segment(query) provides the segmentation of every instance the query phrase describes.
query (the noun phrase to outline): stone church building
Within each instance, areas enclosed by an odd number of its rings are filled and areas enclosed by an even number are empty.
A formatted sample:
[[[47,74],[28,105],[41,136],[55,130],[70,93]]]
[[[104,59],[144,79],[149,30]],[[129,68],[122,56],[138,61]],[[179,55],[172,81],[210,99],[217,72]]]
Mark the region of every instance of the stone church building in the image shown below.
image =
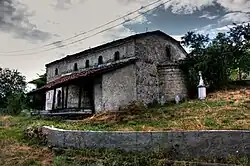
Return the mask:
[[[120,107],[125,106],[131,102],[138,101],[148,104],[155,102],[155,101],[163,103],[169,101],[174,100],[176,95],[187,96],[187,91],[182,74],[178,66],[178,62],[186,57],[186,53],[180,43],[168,35],[160,31],[152,31],[131,36],[121,39],[74,54],[52,62],[46,65],[47,84],[39,90],[46,94],[45,105],[45,110],[52,112],[89,112],[94,113],[106,110],[118,111]]]

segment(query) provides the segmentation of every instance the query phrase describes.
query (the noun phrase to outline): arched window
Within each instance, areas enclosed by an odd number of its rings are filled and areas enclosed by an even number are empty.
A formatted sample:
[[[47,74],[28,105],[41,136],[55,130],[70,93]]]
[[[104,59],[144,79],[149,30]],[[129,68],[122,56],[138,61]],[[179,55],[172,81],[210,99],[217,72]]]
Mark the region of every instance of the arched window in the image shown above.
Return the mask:
[[[58,75],[58,68],[56,68],[55,71],[55,75]]]
[[[89,66],[89,60],[86,60],[85,63],[85,68],[88,68]]]
[[[171,54],[170,47],[168,45],[166,48],[166,55],[168,60],[171,60]]]
[[[103,57],[101,56],[99,56],[98,60],[98,64],[103,64]]]
[[[74,65],[74,71],[78,71],[78,67],[76,62]]]
[[[115,61],[120,60],[120,54],[117,50],[117,52],[115,52],[114,57],[114,59]]]

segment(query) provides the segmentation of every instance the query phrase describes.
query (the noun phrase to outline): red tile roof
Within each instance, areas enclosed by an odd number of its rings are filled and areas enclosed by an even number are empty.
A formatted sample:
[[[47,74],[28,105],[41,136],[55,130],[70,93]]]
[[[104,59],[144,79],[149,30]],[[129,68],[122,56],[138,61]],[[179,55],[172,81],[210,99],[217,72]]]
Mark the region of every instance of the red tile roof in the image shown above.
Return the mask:
[[[130,64],[136,60],[135,58],[131,58],[129,59],[121,60],[121,61],[114,63],[109,63],[101,65],[97,67],[91,68],[87,70],[81,72],[70,74],[71,75],[62,76],[59,78],[46,84],[46,85],[41,88],[42,89],[48,89],[53,88],[53,87],[61,84],[67,82],[80,78],[81,78],[94,75],[94,74],[98,74],[119,68],[120,68],[129,64]]]

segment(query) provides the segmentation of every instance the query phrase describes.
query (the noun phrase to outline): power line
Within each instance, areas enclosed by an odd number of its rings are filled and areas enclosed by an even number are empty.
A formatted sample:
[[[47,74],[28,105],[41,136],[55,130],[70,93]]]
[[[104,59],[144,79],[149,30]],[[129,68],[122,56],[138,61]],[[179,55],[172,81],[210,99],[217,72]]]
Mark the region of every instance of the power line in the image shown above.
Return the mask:
[[[70,40],[86,34],[99,29],[103,27],[113,23],[119,20],[129,16],[145,8],[153,5],[163,0],[158,0],[156,1],[155,1],[145,6],[143,6],[140,8],[131,12],[130,12],[127,14],[123,16],[121,16],[113,20],[101,25],[91,29],[85,32],[82,32],[74,35],[65,39],[53,42],[37,47],[28,49],[18,50],[6,52],[0,52],[0,54],[8,54],[12,53],[23,52],[27,51],[34,50],[46,47],[57,44],[58,43],[62,43],[62,42]]]
[[[128,20],[123,21],[123,22],[110,27],[100,31],[88,36],[77,40],[69,43],[67,45],[63,45],[50,48],[40,51],[36,52],[27,53],[23,54],[9,55],[0,55],[3,56],[16,56],[29,55],[36,54],[40,53],[45,52],[59,48],[66,47],[66,46],[74,44],[82,41],[97,35],[114,28],[124,24],[125,23],[129,22],[143,15],[140,14]],[[147,10],[141,14],[145,14],[165,4],[171,1],[172,0],[168,0],[168,1],[162,3],[158,5],[151,9]]]

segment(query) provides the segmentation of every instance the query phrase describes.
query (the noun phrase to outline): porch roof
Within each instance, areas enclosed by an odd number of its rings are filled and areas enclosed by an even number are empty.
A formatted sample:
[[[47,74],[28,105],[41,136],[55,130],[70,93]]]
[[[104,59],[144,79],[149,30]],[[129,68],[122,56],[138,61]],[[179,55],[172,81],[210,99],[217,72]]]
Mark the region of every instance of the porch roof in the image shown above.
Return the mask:
[[[129,58],[121,60],[114,62],[104,64],[100,65],[87,69],[77,72],[57,78],[57,79],[47,83],[47,84],[40,88],[34,91],[39,91],[53,88],[54,87],[67,82],[81,78],[98,74],[104,73],[115,70],[116,69],[121,68],[130,64],[134,62],[137,59],[134,57],[130,58]]]

